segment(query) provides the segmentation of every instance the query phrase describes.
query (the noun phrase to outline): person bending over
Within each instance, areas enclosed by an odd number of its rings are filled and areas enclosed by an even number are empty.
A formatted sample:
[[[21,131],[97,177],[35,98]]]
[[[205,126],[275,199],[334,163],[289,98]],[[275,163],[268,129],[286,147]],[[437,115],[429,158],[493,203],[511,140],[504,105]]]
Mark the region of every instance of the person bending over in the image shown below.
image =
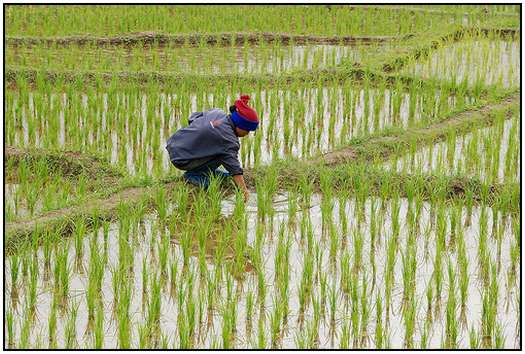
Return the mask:
[[[195,112],[190,115],[188,126],[180,129],[168,139],[166,148],[169,154],[171,163],[178,169],[185,171],[183,176],[186,182],[205,188],[209,187],[209,177],[213,175],[223,178],[232,177],[235,183],[247,199],[249,195],[243,176],[243,171],[238,156],[240,146],[239,138],[247,136],[250,131],[255,131],[258,127],[259,121],[256,111],[248,105],[249,95],[242,95],[230,108],[229,114],[220,109],[216,108],[203,112]],[[226,171],[219,169],[222,164]]]

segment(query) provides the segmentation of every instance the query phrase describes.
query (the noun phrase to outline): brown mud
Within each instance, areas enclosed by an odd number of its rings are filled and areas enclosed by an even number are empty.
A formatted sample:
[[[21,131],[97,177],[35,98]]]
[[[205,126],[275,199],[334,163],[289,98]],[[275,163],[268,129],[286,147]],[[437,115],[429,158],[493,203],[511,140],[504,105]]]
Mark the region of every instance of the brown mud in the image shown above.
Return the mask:
[[[150,46],[165,46],[178,47],[185,46],[198,47],[203,45],[210,46],[233,46],[258,45],[262,43],[278,43],[282,45],[309,45],[314,44],[347,45],[378,43],[397,40],[403,40],[413,37],[412,34],[401,36],[319,36],[261,32],[247,33],[190,34],[177,35],[154,32],[138,32],[124,35],[109,37],[76,36],[60,37],[6,37],[6,44],[12,46],[46,45],[51,46],[97,46],[101,47],[110,46],[122,46],[126,47],[139,45]]]

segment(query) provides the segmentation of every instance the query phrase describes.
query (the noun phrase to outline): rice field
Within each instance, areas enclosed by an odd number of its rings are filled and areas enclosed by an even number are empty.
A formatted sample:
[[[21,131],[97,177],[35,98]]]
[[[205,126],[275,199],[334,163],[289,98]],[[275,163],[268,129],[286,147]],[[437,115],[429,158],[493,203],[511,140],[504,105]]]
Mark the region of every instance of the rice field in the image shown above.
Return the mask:
[[[162,5],[10,5],[5,8],[4,159],[4,346],[14,349],[521,349],[521,209],[520,8],[512,5],[432,5],[186,6]],[[166,139],[187,123],[191,112],[229,107],[240,94],[248,94],[261,122],[257,133],[242,139],[239,156],[250,192],[246,201],[230,182],[213,179],[207,191],[184,184],[165,151]],[[138,33],[157,33],[168,36],[237,33],[244,43],[125,43]],[[273,34],[305,36],[315,43],[269,40]],[[103,45],[84,44],[85,38],[105,41]],[[247,35],[264,33],[256,42]],[[244,19],[234,15],[241,10],[248,14]]]

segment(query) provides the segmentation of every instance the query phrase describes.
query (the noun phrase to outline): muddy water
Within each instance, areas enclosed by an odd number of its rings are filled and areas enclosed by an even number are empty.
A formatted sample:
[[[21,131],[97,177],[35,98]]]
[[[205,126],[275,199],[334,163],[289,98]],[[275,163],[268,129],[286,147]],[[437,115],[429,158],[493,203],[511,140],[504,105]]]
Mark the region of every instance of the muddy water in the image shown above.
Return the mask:
[[[46,113],[40,112],[45,109],[34,103],[35,97],[30,93],[26,103],[20,107],[16,97],[8,106],[11,122],[6,128],[9,132],[7,142],[16,146],[32,144],[43,147],[71,148],[103,155],[113,163],[123,166],[131,173],[158,175],[172,168],[165,148],[165,142],[173,132],[185,125],[190,112],[220,107],[226,108],[236,97],[226,93],[219,95],[208,93],[197,95],[190,93],[186,95],[161,93],[155,98],[144,95],[104,94],[71,96],[67,95],[42,97],[51,108]],[[383,130],[389,127],[407,127],[429,117],[433,112],[423,113],[425,102],[439,100],[439,92],[433,93],[435,97],[423,94],[412,97],[407,93],[400,93],[387,89],[381,90],[356,88],[349,85],[322,88],[249,92],[262,122],[256,136],[252,135],[242,140],[240,158],[245,167],[268,163],[279,158],[291,156],[306,159],[319,153],[328,151],[340,144],[344,144],[353,138]],[[456,104],[456,100],[449,96],[448,103],[451,110]],[[78,109],[65,108],[76,104]]]
[[[262,253],[266,291],[264,306],[255,305],[251,332],[247,330],[246,311],[247,293],[257,294],[258,275],[254,271],[247,273],[243,279],[232,279],[238,297],[236,331],[233,346],[237,348],[256,348],[260,330],[264,334],[266,346],[270,346],[270,320],[277,298],[274,280],[276,276],[275,260],[279,242],[279,230],[284,226],[284,239],[290,241],[289,261],[289,309],[288,320],[274,346],[282,348],[297,348],[297,337],[303,335],[306,327],[314,318],[311,301],[304,312],[304,322],[299,322],[299,290],[306,257],[314,257],[314,275],[319,271],[326,277],[329,289],[334,284],[337,298],[335,311],[335,330],[331,329],[329,302],[324,303],[326,315],[320,319],[318,344],[319,348],[337,348],[340,344],[342,327],[350,323],[351,305],[341,286],[341,260],[343,252],[348,252],[352,263],[355,257],[353,238],[357,232],[363,233],[362,264],[358,276],[358,292],[362,291],[362,276],[368,280],[369,320],[365,327],[369,337],[367,347],[375,348],[373,337],[376,321],[374,303],[377,296],[384,301],[385,287],[384,282],[387,243],[392,236],[394,207],[388,201],[383,205],[379,199],[367,199],[364,204],[356,204],[354,199],[346,199],[342,205],[335,200],[332,216],[337,236],[335,263],[331,263],[330,250],[330,236],[323,233],[323,215],[320,196],[314,194],[308,203],[299,205],[293,221],[289,219],[289,195],[274,196],[273,211],[273,230],[266,224],[263,235]],[[138,326],[145,323],[147,314],[142,305],[142,262],[145,258],[150,278],[159,272],[159,223],[155,215],[144,216],[139,228],[129,233],[133,245],[132,298],[130,309],[131,347],[138,347]],[[500,270],[497,276],[499,287],[497,321],[501,324],[505,341],[504,348],[519,348],[519,304],[515,303],[517,284],[508,285],[507,276],[510,269],[510,247],[515,242],[510,218],[498,215],[498,223],[501,234]],[[418,222],[419,228],[416,238],[417,263],[415,293],[417,300],[416,327],[413,344],[418,348],[427,308],[425,292],[434,271],[436,220],[431,221],[437,209],[424,202]],[[463,208],[460,224],[464,234],[468,263],[469,284],[465,317],[467,327],[460,327],[458,345],[463,348],[468,347],[468,330],[481,328],[482,301],[481,296],[482,283],[479,278],[478,251],[481,209],[474,208],[470,224],[465,224],[467,211]],[[389,327],[389,348],[404,348],[404,331],[401,307],[403,290],[401,252],[405,253],[405,246],[408,234],[407,215],[409,204],[404,198],[399,203],[400,229],[394,274]],[[80,268],[75,260],[75,248],[69,242],[69,263],[72,269],[69,303],[78,305],[76,332],[79,347],[86,348],[92,347],[92,341],[86,333],[87,321],[86,293],[89,255],[89,239],[92,235],[85,238],[83,255]],[[104,348],[115,348],[119,345],[117,325],[112,313],[113,304],[112,271],[118,264],[119,224],[110,225],[107,244],[107,261],[104,272],[102,295],[104,306]],[[38,280],[37,315],[31,325],[30,346],[47,346],[47,326],[52,296],[53,281],[45,281],[40,273]],[[440,311],[436,311],[433,302],[433,320],[429,334],[429,348],[440,348],[445,326],[445,312],[449,282],[446,269],[448,258],[456,269],[457,248],[449,247],[443,254],[443,282]],[[226,281],[223,277],[209,324],[199,327],[195,347],[208,348],[222,343],[222,307],[226,301]],[[170,297],[169,285],[161,290],[161,333],[168,337],[169,347],[179,347],[177,298]],[[19,341],[24,309],[25,281],[19,281],[19,303],[15,305],[10,291],[6,290],[6,307],[14,314],[15,344]],[[255,248],[256,232],[259,222],[256,198],[253,194],[246,207],[248,222],[248,243]],[[187,280],[188,270],[183,270],[181,245],[174,238],[169,247],[169,260],[178,263],[177,282]],[[371,207],[373,203],[380,225],[375,243],[375,257],[376,273],[373,277],[370,257]],[[488,250],[491,260],[496,263],[498,256],[498,244],[491,234],[494,217],[491,210],[487,209]],[[200,293],[206,292],[207,282],[199,280],[197,259],[191,256],[189,268],[195,271],[193,293],[199,309]],[[319,250],[315,255],[308,255],[307,237],[301,231],[301,223],[306,219],[312,230],[314,248]],[[64,345],[64,325],[69,317],[65,314],[58,317],[58,347]],[[233,199],[222,202],[222,214],[226,217],[232,213],[234,206]],[[12,289],[10,264],[6,262],[6,289]],[[313,291],[316,298],[321,299],[319,279],[314,278]],[[97,244],[99,251],[104,252],[102,232],[98,232]],[[212,261],[208,261],[207,273],[213,276],[217,270]],[[360,223],[360,208],[364,208],[364,217]],[[347,223],[346,233],[342,231],[343,220]],[[450,210],[446,209],[444,217],[448,220]],[[259,320],[263,321],[262,327],[257,326]],[[518,264],[516,278],[520,277]],[[40,250],[39,263],[43,262]]]
[[[47,48],[40,50],[33,48],[9,48],[6,61],[11,65],[29,66],[33,67],[44,66],[48,70],[54,69],[67,70],[79,70],[79,62],[75,59],[82,55],[82,70],[115,71],[146,71],[210,73],[272,73],[293,70],[308,70],[341,64],[343,61],[355,63],[363,62],[367,58],[392,47],[388,44],[365,45],[361,44],[352,46],[324,45],[279,46],[232,47],[228,48],[223,47],[181,48],[146,48],[126,49],[118,48],[85,50],[87,48]]]
[[[408,154],[384,164],[387,169],[399,172],[404,171],[410,173],[419,172],[444,174],[449,176],[458,174],[478,178],[485,182],[492,183],[514,182],[519,183],[521,171],[520,144],[521,138],[519,117],[514,117],[494,126],[477,130],[475,133],[470,133],[456,138],[454,145],[454,154],[451,162],[449,158],[451,146],[445,141],[418,150],[413,154]],[[498,162],[493,161],[496,156],[491,157],[488,149],[499,143]],[[474,134],[478,142],[472,156],[471,149]],[[496,170],[495,175],[492,170]]]
[[[432,53],[430,57],[423,61],[419,61],[405,69],[407,73],[419,75],[425,78],[431,78],[451,80],[455,77],[456,82],[462,82],[465,78],[470,86],[479,81],[484,85],[491,85],[499,83],[506,88],[520,86],[520,43],[515,41],[494,41],[484,40],[482,41],[466,41],[454,43],[439,49]]]

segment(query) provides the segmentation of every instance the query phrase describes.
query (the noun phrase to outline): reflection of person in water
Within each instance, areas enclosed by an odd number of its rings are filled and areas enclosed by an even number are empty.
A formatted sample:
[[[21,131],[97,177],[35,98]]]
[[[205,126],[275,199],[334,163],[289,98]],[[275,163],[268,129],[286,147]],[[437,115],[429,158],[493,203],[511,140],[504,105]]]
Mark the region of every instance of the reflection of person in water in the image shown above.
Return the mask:
[[[179,130],[168,139],[166,148],[169,154],[172,164],[179,169],[184,170],[184,179],[189,183],[206,188],[209,184],[209,178],[212,174],[222,178],[232,177],[236,185],[241,189],[246,199],[249,194],[243,176],[243,171],[238,156],[240,146],[239,137],[247,136],[249,132],[257,129],[259,122],[257,114],[254,109],[248,106],[249,96],[243,94],[230,109],[230,115],[219,109],[213,109],[208,111],[191,113],[188,126]],[[227,171],[217,168],[222,165]]]

